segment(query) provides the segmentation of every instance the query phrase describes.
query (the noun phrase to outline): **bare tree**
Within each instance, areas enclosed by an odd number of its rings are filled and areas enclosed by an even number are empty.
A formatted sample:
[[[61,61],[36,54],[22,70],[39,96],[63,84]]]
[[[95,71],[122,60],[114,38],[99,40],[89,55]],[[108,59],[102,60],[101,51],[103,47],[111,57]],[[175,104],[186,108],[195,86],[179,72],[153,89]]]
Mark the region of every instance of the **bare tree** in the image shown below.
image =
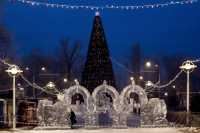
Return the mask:
[[[3,59],[5,59],[8,55],[11,42],[11,39],[9,34],[3,26],[0,26],[0,57]]]
[[[3,1],[1,0],[0,3],[0,58],[3,59],[8,59],[9,55],[10,48],[11,42],[10,34],[8,32],[5,27],[1,24],[2,20],[3,11],[2,4],[3,6]],[[7,88],[9,83],[9,78],[6,72],[5,73],[5,69],[6,69],[4,65],[0,63],[0,76],[1,74],[0,79],[1,83],[0,84],[1,88],[0,86],[1,90],[3,88]]]
[[[140,44],[139,43],[135,43],[132,48],[131,63],[132,69],[134,73],[134,75],[133,75],[137,84],[139,83],[140,70],[141,60],[141,51]]]
[[[82,65],[81,56],[80,52],[81,50],[81,46],[79,42],[77,42],[72,45],[70,45],[68,40],[66,39],[62,39],[60,43],[59,58],[59,70],[61,77],[65,77],[66,78],[70,81],[72,81],[74,77],[75,78],[79,78],[74,76],[76,76],[79,75],[77,70],[78,67],[80,71],[80,68]]]
[[[1,0],[0,3],[0,58],[3,58],[4,59],[8,57],[8,54],[10,49],[11,39],[10,35],[6,29],[1,23],[3,16],[2,18],[3,12],[3,7],[2,7],[4,0]]]
[[[6,1],[4,0],[0,0],[0,20],[1,20],[3,13],[3,3]]]
[[[177,110],[181,108],[180,101],[183,97],[183,100],[185,96],[181,95],[184,93],[186,85],[186,78],[184,74],[182,74],[172,85],[165,88],[168,93],[168,97],[167,101],[168,107],[170,110]],[[165,77],[167,81],[169,81],[180,71],[179,67],[184,60],[185,57],[178,55],[174,56],[166,56],[162,58],[163,64],[163,68],[165,71]],[[171,87],[174,86],[176,87]]]

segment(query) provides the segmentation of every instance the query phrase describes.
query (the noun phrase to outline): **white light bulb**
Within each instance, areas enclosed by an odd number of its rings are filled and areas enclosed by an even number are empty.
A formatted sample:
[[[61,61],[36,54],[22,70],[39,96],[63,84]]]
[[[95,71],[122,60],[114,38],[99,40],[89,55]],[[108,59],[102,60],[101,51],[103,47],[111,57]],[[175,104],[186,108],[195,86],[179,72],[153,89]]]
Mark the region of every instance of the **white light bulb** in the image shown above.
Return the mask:
[[[143,80],[143,76],[140,76],[139,79],[142,80]]]
[[[151,62],[149,61],[147,62],[146,63],[146,67],[151,67]]]
[[[130,77],[130,80],[133,81],[134,79],[134,77]]]
[[[64,82],[66,83],[67,82],[67,78],[64,78],[63,81]]]
[[[95,16],[100,16],[100,12],[98,10],[95,14]]]

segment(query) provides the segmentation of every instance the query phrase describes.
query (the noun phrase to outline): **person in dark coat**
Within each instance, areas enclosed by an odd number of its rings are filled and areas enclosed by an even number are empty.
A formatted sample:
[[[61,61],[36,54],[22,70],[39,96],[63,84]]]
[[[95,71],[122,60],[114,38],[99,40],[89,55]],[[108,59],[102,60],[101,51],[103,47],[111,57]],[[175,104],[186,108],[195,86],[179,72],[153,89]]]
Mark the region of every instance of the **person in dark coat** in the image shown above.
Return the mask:
[[[76,120],[76,116],[73,110],[71,110],[70,113],[70,119],[71,125],[71,129],[73,129],[73,125],[77,122]]]

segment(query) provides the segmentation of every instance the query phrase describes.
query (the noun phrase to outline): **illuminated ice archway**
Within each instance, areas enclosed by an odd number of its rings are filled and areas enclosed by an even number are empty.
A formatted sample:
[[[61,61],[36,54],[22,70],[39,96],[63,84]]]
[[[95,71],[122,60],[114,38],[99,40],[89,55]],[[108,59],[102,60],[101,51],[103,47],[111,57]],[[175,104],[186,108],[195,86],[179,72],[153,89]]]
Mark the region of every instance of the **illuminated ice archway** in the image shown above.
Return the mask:
[[[120,95],[121,105],[125,106],[124,107],[126,106],[127,108],[127,105],[131,104],[129,100],[131,99],[129,98],[134,98],[130,96],[133,94],[137,94],[138,98],[140,99],[138,99],[139,101],[139,105],[140,103],[141,107],[145,106],[148,102],[148,99],[146,93],[143,88],[139,86],[134,84],[134,83],[131,84],[125,87],[122,91]]]
[[[92,95],[94,102],[94,119],[96,124],[100,126],[117,126],[118,124],[119,119],[118,118],[118,108],[117,104],[119,101],[119,94],[115,88],[107,84],[105,80],[104,83],[101,85],[95,88],[92,94]]]
[[[64,100],[66,104],[70,106],[71,104],[72,108],[73,110],[74,109],[74,111],[88,111],[88,107],[89,103],[91,97],[89,92],[86,88],[82,86],[78,83],[75,84],[77,85],[72,86],[64,91]],[[79,109],[74,107],[73,109],[73,107],[73,106],[80,107],[85,107],[81,109],[85,109],[83,110],[76,110]]]
[[[141,113],[143,112],[143,108],[147,105],[148,101],[147,95],[146,94],[143,88],[137,85],[136,86],[134,81],[132,81],[132,83],[124,88],[121,93],[120,96],[120,114],[121,118],[120,119],[121,125],[135,127],[139,127],[141,124]]]
[[[64,95],[64,101],[68,106],[75,114],[76,115],[77,125],[81,125],[84,126],[87,122],[88,124],[88,114],[90,111],[91,113],[93,108],[90,108],[90,104],[92,103],[91,96],[89,92],[86,88],[82,86],[77,82],[76,83],[76,84],[65,90]]]
[[[107,111],[112,111],[114,109],[116,112],[118,108],[117,109],[116,103],[119,102],[119,94],[117,90],[113,87],[107,84],[105,80],[104,83],[101,85],[95,88],[92,94],[92,95],[94,102],[94,111],[100,112],[104,110],[105,109],[112,109]],[[103,103],[104,102],[106,103]],[[106,104],[108,105],[105,105]]]
[[[78,82],[73,86],[69,88],[64,91],[64,98],[60,98],[57,102],[53,104],[53,101],[45,100],[40,100],[38,104],[38,114],[39,126],[67,126],[71,123],[68,117],[71,109],[73,110],[76,116],[77,124],[83,126],[97,126],[102,127],[100,126],[127,127],[132,127],[144,125],[155,124],[159,125],[161,123],[167,124],[166,115],[166,105],[163,100],[158,99],[150,100],[149,101],[145,92],[142,87],[136,85],[132,79],[132,84],[125,87],[119,95],[118,91],[113,87],[109,85],[105,82],[101,85],[95,88],[91,96],[89,92],[85,87],[81,86]]]

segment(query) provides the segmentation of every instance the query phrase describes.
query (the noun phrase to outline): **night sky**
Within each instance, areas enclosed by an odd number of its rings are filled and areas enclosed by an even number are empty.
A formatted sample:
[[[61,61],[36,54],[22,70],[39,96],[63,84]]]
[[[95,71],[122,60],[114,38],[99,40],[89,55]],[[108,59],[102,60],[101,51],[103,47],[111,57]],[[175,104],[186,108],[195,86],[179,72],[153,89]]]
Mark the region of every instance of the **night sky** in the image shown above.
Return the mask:
[[[171,6],[166,8],[144,9],[135,11],[117,10],[105,10],[100,12],[102,19],[105,32],[110,51],[112,56],[118,59],[125,58],[129,55],[132,44],[136,42],[140,43],[143,50],[143,55],[147,57],[154,56],[179,54],[188,56],[198,57],[200,48],[200,2],[193,4]],[[72,10],[52,8],[28,6],[14,2],[5,2],[3,6],[3,23],[12,36],[16,51],[18,55],[23,55],[30,51],[32,48],[36,48],[47,54],[51,53],[52,55],[56,50],[60,40],[64,37],[69,38],[72,43],[79,39],[83,47],[83,51],[85,55],[89,42],[93,19],[95,15],[95,11],[85,10]],[[70,4],[81,4],[88,5],[86,4],[99,5],[111,4],[132,5],[146,3],[155,3],[161,0],[140,0],[139,2],[128,0],[118,0],[114,1],[108,0],[101,0],[97,1],[91,0],[62,0],[63,3]],[[56,0],[49,0],[49,2],[56,2]],[[162,0],[161,2],[168,1],[166,0]],[[57,2],[61,2],[61,0],[57,0]]]

